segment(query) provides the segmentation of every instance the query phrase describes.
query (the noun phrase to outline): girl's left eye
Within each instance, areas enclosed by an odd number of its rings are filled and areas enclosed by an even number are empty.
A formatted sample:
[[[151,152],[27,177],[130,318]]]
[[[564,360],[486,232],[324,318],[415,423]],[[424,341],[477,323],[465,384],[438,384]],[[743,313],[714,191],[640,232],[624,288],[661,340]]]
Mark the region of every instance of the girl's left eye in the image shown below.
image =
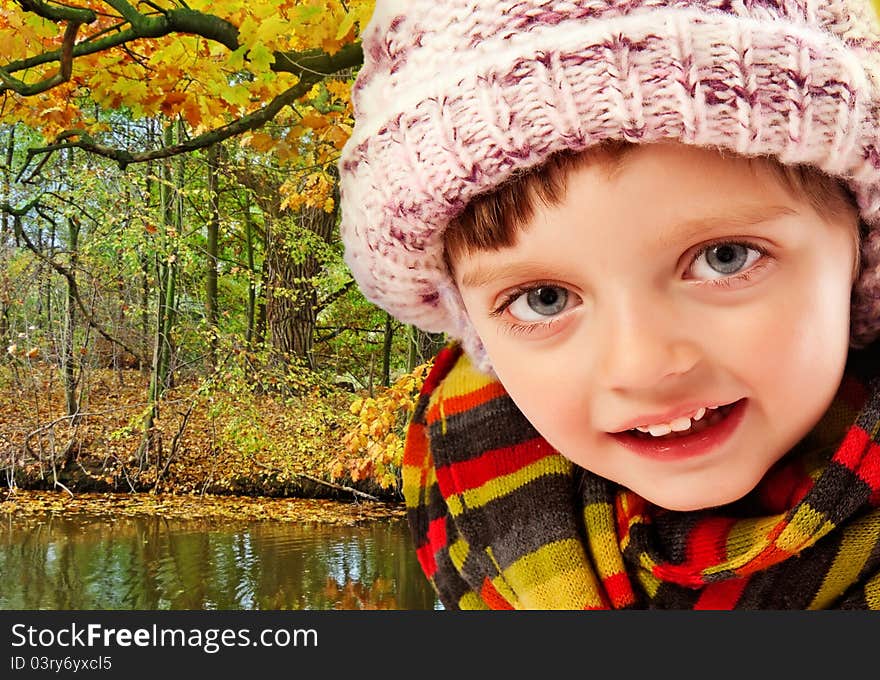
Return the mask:
[[[694,258],[688,270],[689,278],[704,280],[715,280],[735,277],[747,271],[766,254],[766,251],[752,244],[732,242],[723,242],[707,246],[700,250]]]
[[[492,314],[500,315],[506,308],[518,322],[546,322],[567,309],[572,296],[566,288],[554,285],[538,285],[531,288],[516,290],[507,295],[505,302]]]

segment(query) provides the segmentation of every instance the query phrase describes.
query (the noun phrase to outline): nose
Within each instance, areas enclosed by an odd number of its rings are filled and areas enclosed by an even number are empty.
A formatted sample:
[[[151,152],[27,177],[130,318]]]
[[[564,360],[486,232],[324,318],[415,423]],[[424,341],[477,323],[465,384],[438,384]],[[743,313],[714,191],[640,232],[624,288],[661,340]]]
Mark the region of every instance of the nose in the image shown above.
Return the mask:
[[[661,387],[690,372],[700,362],[702,350],[694,323],[700,321],[688,319],[671,304],[664,304],[660,297],[648,298],[642,295],[640,299],[636,296],[619,296],[599,319],[598,333],[601,337],[597,368],[608,389],[619,391],[636,391]]]

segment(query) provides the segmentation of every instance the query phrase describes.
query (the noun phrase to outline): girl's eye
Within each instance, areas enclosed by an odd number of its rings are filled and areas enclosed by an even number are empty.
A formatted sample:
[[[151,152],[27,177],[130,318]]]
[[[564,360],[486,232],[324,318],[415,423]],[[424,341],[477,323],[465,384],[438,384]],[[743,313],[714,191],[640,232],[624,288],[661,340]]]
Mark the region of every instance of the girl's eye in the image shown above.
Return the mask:
[[[749,268],[766,253],[750,244],[726,242],[711,245],[704,248],[698,252],[689,269],[691,276],[696,279],[721,279],[738,274]]]
[[[515,293],[511,297],[507,307],[513,317],[520,321],[530,322],[537,321],[546,321],[550,317],[556,316],[567,308],[569,292],[564,288],[558,286],[546,285]]]

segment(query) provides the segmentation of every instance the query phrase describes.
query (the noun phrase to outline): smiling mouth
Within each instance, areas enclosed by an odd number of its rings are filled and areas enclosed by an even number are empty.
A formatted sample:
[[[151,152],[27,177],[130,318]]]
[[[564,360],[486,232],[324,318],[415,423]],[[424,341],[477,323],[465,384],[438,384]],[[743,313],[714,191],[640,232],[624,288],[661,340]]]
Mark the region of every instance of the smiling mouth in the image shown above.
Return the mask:
[[[682,438],[698,434],[716,425],[725,419],[738,402],[734,402],[707,412],[705,416],[699,420],[691,422],[691,426],[687,429],[682,431],[673,431],[665,435],[657,436],[651,434],[647,432],[643,432],[635,428],[619,433],[642,439],[654,441],[664,441]]]
[[[608,434],[612,439],[624,448],[641,457],[662,461],[677,461],[706,455],[716,450],[727,442],[739,428],[744,419],[748,406],[748,399],[744,398],[730,404],[719,407],[684,431],[657,436],[634,429]]]

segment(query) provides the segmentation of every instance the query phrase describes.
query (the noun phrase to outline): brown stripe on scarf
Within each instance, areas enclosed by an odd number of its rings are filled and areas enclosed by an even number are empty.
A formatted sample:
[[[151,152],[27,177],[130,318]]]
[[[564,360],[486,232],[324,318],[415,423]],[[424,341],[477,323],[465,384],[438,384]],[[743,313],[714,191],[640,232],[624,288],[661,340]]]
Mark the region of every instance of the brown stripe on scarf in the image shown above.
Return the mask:
[[[510,398],[505,396],[482,403],[485,408],[471,409],[463,413],[446,416],[429,425],[429,436],[433,439],[442,439],[443,444],[442,451],[435,452],[435,465],[439,466],[466,461],[480,456],[486,451],[511,447],[517,443],[541,437],[531,424],[522,414]],[[506,423],[504,428],[492,427],[501,420]]]

